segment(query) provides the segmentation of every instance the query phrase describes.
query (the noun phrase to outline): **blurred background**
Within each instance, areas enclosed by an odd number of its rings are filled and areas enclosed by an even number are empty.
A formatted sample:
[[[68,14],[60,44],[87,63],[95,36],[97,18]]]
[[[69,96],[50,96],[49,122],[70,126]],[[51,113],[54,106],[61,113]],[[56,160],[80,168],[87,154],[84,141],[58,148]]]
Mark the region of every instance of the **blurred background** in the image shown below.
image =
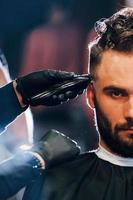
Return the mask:
[[[95,36],[93,28],[94,22],[99,19],[108,17],[121,8],[128,6],[133,6],[133,0],[92,0],[36,0],[0,0],[0,47],[5,55],[4,60],[4,64],[0,68],[0,85],[2,86],[11,80],[15,78],[37,70],[52,69],[71,71],[80,74],[87,73],[88,59],[88,44]],[[20,145],[27,143],[31,143],[38,140],[50,129],[56,129],[61,132],[62,132],[78,142],[81,147],[82,151],[94,150],[98,144],[98,137],[95,128],[93,116],[93,111],[87,106],[85,94],[72,101],[56,107],[44,107],[32,108],[27,115],[22,116],[9,127],[6,134],[0,135],[0,159],[2,160],[10,156],[16,149]],[[16,196],[11,199],[21,199],[20,195]]]
[[[0,0],[0,47],[4,53],[5,56],[8,63],[8,68],[11,78],[13,79],[17,77],[37,70],[50,69],[73,71],[78,74],[87,73],[88,57],[88,43],[95,35],[93,28],[94,22],[99,19],[108,17],[113,14],[117,10],[126,6],[133,6],[133,0],[100,0],[94,1],[86,0],[11,0]],[[31,108],[34,124],[34,129],[32,129],[33,138],[35,141],[39,139],[44,135],[46,131],[52,128],[56,129],[76,140],[80,144],[82,151],[91,150],[97,147],[98,138],[95,129],[92,110],[87,106],[85,94],[79,98],[63,105],[54,107],[45,107]],[[0,136],[0,142],[7,146],[8,149],[12,151],[15,141],[17,146],[21,143],[25,142],[21,136],[18,139],[23,141],[19,143],[15,134],[12,138],[8,133]],[[20,122],[16,132],[23,127],[23,122]],[[28,120],[28,124],[33,127]]]

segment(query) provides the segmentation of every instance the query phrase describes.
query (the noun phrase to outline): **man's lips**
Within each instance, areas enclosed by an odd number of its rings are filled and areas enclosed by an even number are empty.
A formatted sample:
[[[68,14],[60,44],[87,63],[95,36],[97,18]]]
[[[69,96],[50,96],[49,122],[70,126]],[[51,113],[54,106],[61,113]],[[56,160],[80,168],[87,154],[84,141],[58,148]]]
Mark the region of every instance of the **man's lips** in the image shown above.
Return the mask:
[[[122,132],[125,133],[129,133],[133,134],[133,126],[132,128],[128,128],[119,130],[120,135]]]
[[[123,127],[119,128],[119,131],[122,131],[133,130],[133,126],[126,126],[128,127]]]
[[[122,130],[124,131],[133,131],[133,127],[132,128],[128,128]]]
[[[122,133],[125,134],[123,133],[128,134],[133,134],[133,128],[128,128],[130,129],[121,129],[119,132],[121,135]]]

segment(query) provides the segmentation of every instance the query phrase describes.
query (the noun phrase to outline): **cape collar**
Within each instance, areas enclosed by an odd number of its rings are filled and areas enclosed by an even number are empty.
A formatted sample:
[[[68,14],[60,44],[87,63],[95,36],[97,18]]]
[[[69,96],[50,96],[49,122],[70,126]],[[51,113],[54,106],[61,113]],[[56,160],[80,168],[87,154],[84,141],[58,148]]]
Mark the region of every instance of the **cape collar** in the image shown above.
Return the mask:
[[[127,158],[116,155],[112,153],[111,153],[105,149],[105,148],[100,145],[99,144],[99,148],[95,151],[95,153],[100,159],[105,160],[113,164],[120,166],[124,166],[133,167],[133,158]]]

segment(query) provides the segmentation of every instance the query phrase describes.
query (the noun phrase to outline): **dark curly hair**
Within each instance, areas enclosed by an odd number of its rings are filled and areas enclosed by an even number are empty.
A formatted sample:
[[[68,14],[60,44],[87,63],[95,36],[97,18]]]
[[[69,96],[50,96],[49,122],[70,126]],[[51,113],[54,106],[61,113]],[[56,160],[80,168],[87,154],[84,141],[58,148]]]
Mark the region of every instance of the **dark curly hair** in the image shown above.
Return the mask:
[[[103,52],[109,49],[112,49],[121,52],[126,52],[124,53],[132,52],[133,50],[133,8],[126,8],[122,9],[113,15],[109,18],[100,20],[95,23],[95,30],[97,34],[97,37],[95,41],[94,41],[89,45],[90,55],[89,60],[90,58],[90,72],[95,78],[95,69],[97,65],[98,64],[99,64],[101,60],[101,56]]]

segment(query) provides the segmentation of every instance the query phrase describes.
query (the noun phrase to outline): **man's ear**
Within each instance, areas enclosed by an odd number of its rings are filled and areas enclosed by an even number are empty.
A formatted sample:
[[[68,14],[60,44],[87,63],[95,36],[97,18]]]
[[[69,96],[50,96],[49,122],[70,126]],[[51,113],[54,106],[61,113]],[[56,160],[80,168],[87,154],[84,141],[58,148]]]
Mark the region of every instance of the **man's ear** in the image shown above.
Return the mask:
[[[90,108],[94,109],[95,105],[94,107],[94,89],[92,84],[90,84],[87,89],[87,104],[88,104]]]

